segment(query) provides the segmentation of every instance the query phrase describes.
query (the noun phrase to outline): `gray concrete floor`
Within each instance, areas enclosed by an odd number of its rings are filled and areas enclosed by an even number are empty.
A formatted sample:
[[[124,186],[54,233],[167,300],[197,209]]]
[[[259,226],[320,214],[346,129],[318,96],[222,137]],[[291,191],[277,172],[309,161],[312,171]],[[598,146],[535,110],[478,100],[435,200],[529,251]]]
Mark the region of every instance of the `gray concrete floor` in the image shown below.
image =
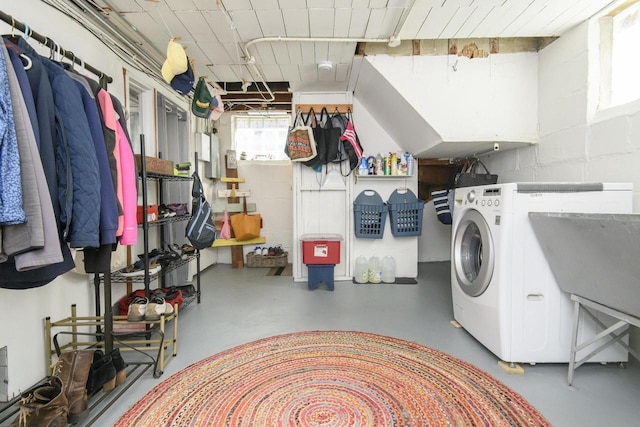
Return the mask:
[[[492,375],[520,394],[541,412],[555,426],[640,426],[640,363],[633,360],[623,368],[616,364],[588,364],[576,370],[574,386],[567,386],[567,364],[552,364],[524,365],[524,375],[507,374],[497,365],[498,359],[465,331],[451,326],[452,310],[448,262],[419,264],[418,285],[356,284],[349,282],[335,282],[335,292],[328,292],[323,286],[310,292],[305,283],[294,283],[291,277],[265,276],[268,269],[258,268],[231,269],[229,265],[212,266],[201,274],[202,302],[185,308],[179,319],[178,355],[167,364],[163,377],[154,380],[150,372],[137,381],[95,424],[101,426],[112,425],[127,408],[161,380],[192,363],[234,346],[273,335],[308,330],[353,330],[375,333],[412,341],[440,350],[473,364]]]

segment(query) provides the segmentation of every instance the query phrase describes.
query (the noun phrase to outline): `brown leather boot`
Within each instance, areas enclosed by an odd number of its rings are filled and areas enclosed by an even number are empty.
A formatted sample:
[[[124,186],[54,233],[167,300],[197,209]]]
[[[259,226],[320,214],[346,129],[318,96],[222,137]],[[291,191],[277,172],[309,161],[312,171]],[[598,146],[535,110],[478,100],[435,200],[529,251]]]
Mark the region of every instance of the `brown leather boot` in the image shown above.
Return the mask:
[[[59,357],[54,368],[53,375],[61,379],[63,386],[63,392],[67,399],[69,408],[68,415],[68,419],[70,423],[76,423],[85,415],[88,407],[88,402],[86,386],[89,373],[93,360],[93,354],[95,350],[78,350],[67,352],[63,352]]]
[[[67,427],[68,402],[62,390],[62,383],[60,379],[56,377],[51,377],[47,383],[36,387],[22,394],[20,404],[20,415],[15,419],[11,425],[13,427]]]

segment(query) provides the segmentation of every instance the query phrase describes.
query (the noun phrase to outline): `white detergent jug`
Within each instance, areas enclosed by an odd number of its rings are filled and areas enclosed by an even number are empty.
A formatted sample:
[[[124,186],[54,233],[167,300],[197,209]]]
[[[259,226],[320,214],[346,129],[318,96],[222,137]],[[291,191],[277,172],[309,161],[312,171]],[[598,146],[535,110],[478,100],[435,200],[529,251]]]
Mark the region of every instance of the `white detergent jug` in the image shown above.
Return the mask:
[[[385,256],[382,261],[382,282],[387,283],[395,283],[395,261],[394,257],[390,256]]]
[[[354,278],[357,283],[367,283],[369,278],[369,266],[366,257],[362,256],[357,257],[355,267],[354,274]]]
[[[380,259],[376,255],[369,258],[368,270],[369,268],[369,283],[380,283],[382,278],[382,268]]]

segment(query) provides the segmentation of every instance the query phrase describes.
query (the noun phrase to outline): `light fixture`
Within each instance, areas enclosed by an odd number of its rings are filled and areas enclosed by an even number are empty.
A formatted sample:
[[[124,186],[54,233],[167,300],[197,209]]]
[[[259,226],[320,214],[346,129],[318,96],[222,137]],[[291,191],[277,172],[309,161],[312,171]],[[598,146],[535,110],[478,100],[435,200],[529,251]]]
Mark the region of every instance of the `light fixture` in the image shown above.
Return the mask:
[[[318,70],[322,72],[324,72],[331,71],[333,67],[333,64],[329,61],[323,61],[318,64]]]
[[[399,46],[401,43],[401,39],[397,36],[393,35],[389,37],[388,46],[393,48]]]

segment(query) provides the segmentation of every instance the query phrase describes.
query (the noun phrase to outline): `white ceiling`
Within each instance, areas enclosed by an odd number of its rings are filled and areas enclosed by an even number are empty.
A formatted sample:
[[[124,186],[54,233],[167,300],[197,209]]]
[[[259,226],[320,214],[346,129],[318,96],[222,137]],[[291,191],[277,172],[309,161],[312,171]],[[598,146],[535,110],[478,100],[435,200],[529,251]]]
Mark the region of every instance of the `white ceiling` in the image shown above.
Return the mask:
[[[209,81],[224,82],[256,81],[289,82],[293,90],[324,88],[346,90],[358,41],[385,42],[393,35],[405,40],[504,37],[539,37],[558,36],[610,4],[613,0],[156,0],[92,0],[96,4],[115,12],[163,56],[169,38],[178,37],[196,63],[197,75],[206,75]],[[333,68],[327,72],[318,72],[318,63],[323,61],[331,61]],[[255,41],[248,49],[249,55],[255,58],[255,67],[247,64],[246,44]],[[270,37],[297,38],[295,41],[262,41]],[[337,42],[328,40],[311,41],[307,38],[337,39],[354,39]]]

